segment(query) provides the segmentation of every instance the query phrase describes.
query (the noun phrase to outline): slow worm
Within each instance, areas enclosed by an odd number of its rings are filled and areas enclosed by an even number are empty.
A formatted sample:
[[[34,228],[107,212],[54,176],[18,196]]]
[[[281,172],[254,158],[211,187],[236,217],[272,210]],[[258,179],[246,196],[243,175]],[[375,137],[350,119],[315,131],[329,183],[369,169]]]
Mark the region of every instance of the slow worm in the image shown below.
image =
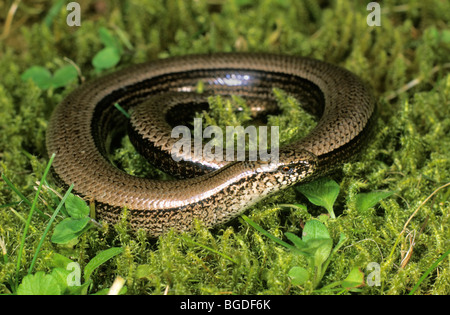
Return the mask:
[[[52,166],[56,181],[65,187],[75,183],[74,191],[83,197],[95,200],[97,216],[112,224],[118,221],[125,206],[128,210],[127,217],[133,229],[144,228],[150,236],[155,237],[173,228],[179,231],[189,230],[196,218],[209,227],[224,223],[242,213],[245,209],[276,191],[330,172],[355,156],[369,137],[374,120],[375,102],[371,92],[357,76],[342,68],[317,60],[291,56],[264,54],[231,53],[227,54],[197,55],[164,59],[130,67],[83,84],[66,97],[54,110],[47,132],[47,149],[49,154],[57,153]],[[201,175],[186,179],[162,181],[132,176],[114,166],[108,159],[110,144],[116,132],[128,124],[127,120],[113,105],[118,102],[125,110],[140,112],[141,103],[149,103],[149,125],[141,125],[138,118],[131,118],[131,134],[142,133],[148,144],[137,144],[138,149],[157,160],[168,156],[168,161],[162,163],[166,172],[176,168],[167,153],[174,140],[168,137],[168,130],[181,119],[204,107],[204,103],[193,94],[199,82],[203,82],[205,94],[238,95],[249,99],[255,112],[263,111],[274,103],[271,89],[278,87],[295,96],[305,108],[319,117],[316,127],[304,138],[280,149],[278,164],[261,161],[241,161],[204,165],[201,160],[181,163],[182,171],[174,170],[175,174],[187,176],[189,171]],[[181,94],[181,100],[170,100]]]

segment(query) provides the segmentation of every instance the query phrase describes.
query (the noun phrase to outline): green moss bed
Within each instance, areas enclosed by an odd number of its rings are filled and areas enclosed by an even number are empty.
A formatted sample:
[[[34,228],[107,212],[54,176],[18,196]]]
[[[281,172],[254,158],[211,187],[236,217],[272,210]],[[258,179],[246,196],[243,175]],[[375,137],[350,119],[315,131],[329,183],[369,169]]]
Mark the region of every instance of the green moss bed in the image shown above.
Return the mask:
[[[80,0],[81,26],[68,26],[66,1],[7,1],[0,3],[0,168],[3,178],[0,182],[0,294],[15,294],[26,275],[48,275],[66,259],[76,262],[83,270],[96,255],[112,247],[122,249],[92,272],[88,287],[78,293],[97,293],[109,288],[118,276],[122,277],[127,294],[350,294],[391,295],[412,293],[425,295],[450,293],[449,230],[450,200],[450,15],[450,2],[441,0],[381,1],[380,26],[368,26],[367,1],[260,0],[138,1]],[[333,256],[319,284],[311,280],[297,284],[288,273],[294,266],[307,267],[307,260],[275,242],[252,227],[241,217],[216,229],[206,230],[199,222],[194,231],[182,235],[172,232],[157,239],[148,239],[143,232],[130,233],[124,212],[122,222],[114,226],[94,226],[69,243],[61,245],[50,241],[54,226],[65,218],[62,213],[58,215],[38,250],[43,233],[58,201],[48,189],[42,190],[33,215],[29,219],[30,207],[49,159],[45,149],[45,135],[49,118],[56,105],[83,80],[91,79],[132,64],[178,55],[232,51],[269,52],[312,57],[342,66],[357,74],[372,87],[378,101],[378,126],[368,148],[361,157],[330,176],[341,188],[334,207],[336,218],[325,217],[327,210],[310,202],[295,188],[286,190],[251,208],[246,215],[271,234],[287,242],[285,232],[301,236],[305,223],[317,217],[324,223],[335,246],[343,233],[346,241]],[[357,206],[357,194],[375,191],[392,192],[389,196],[362,212]],[[365,280],[351,290],[325,290],[332,283],[344,280],[355,267]],[[293,113],[277,118],[283,135],[296,133],[304,121]],[[131,164],[136,154],[126,143],[115,156],[129,172],[137,172]],[[44,67],[54,77],[43,83],[23,75],[34,66]],[[77,70],[75,77],[56,82],[57,71],[69,65]],[[379,283],[375,285],[368,278],[371,262],[379,265]],[[25,202],[6,182],[6,177],[30,203]],[[112,46],[112,58],[98,53]],[[64,193],[48,177],[50,187]],[[293,103],[286,99],[280,103]]]

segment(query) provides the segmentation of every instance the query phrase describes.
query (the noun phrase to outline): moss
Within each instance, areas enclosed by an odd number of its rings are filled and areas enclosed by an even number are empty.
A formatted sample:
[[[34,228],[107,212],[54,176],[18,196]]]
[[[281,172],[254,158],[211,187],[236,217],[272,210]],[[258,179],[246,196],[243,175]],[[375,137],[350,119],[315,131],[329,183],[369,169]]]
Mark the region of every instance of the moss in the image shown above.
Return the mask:
[[[123,36],[132,46],[126,45],[118,67],[157,58],[192,53],[226,51],[265,51],[309,56],[341,65],[358,74],[373,87],[379,106],[379,122],[378,131],[366,152],[357,162],[347,164],[333,176],[342,186],[335,210],[339,217],[326,223],[332,237],[337,242],[340,233],[346,233],[348,240],[328,268],[321,285],[344,279],[353,266],[359,266],[363,271],[369,262],[380,262],[382,286],[362,287],[361,294],[406,294],[421,276],[449,247],[449,189],[443,189],[422,205],[431,193],[449,181],[450,167],[450,122],[448,110],[450,104],[449,45],[450,2],[446,1],[382,1],[382,27],[368,27],[366,1],[301,1],[295,0],[231,1],[92,1],[82,1],[82,26],[71,28],[65,24],[66,13],[64,5],[48,26],[43,22],[53,1],[20,5],[12,21],[11,33],[0,42],[0,129],[0,168],[30,200],[34,195],[33,185],[42,175],[47,159],[45,148],[45,132],[51,111],[77,84],[54,90],[40,90],[31,82],[23,82],[19,76],[28,68],[35,65],[44,66],[52,72],[65,64],[64,56],[73,61],[87,80],[102,75],[93,69],[91,62],[94,55],[103,47],[98,35],[99,27],[106,27],[117,37]],[[110,261],[94,274],[94,291],[110,286],[115,275],[124,276],[130,294],[163,294],[166,290],[171,294],[311,294],[313,290],[310,284],[300,287],[291,286],[286,273],[295,265],[307,266],[303,259],[284,250],[237,219],[227,225],[208,231],[199,224],[194,232],[182,235],[170,233],[156,240],[149,240],[141,233],[130,235],[125,220],[116,226],[89,230],[74,246],[62,247],[45,241],[35,269],[47,271],[51,268],[51,252],[57,252],[71,257],[83,266],[99,251],[112,246],[122,246],[125,252]],[[270,198],[249,211],[249,217],[281,239],[285,231],[300,234],[302,223],[323,212],[290,189]],[[13,204],[0,209],[0,238],[5,244],[6,260],[0,256],[0,293],[9,293],[13,288],[17,251],[23,224],[21,217],[26,217],[29,209],[25,203],[15,204],[19,199],[4,182],[0,182],[0,205]],[[427,278],[418,289],[420,294],[450,294],[448,257]],[[46,223],[43,218],[36,216],[32,221],[19,276],[23,278]],[[396,193],[365,213],[359,213],[355,206],[355,194],[375,190],[390,190]],[[273,118],[275,124],[290,125],[289,135],[299,134],[302,114],[298,112],[289,119],[282,116]],[[129,172],[137,172],[131,161],[136,158],[126,143],[117,157]],[[409,250],[411,233],[415,233],[413,252],[408,263],[401,269],[402,250]],[[304,203],[308,210],[279,207],[280,203]],[[232,258],[235,262],[192,243],[188,238]],[[420,208],[408,225],[406,233],[399,238],[404,224]],[[39,208],[48,213],[49,209],[41,202]],[[2,10],[3,22],[9,10]],[[290,101],[285,98],[280,103],[290,105]]]

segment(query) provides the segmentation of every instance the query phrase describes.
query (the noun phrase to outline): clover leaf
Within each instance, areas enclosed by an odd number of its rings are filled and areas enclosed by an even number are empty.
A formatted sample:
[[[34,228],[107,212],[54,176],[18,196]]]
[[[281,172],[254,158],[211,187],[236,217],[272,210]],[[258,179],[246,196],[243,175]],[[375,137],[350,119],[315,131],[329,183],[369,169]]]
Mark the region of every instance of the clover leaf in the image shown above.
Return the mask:
[[[91,226],[90,224],[91,220],[89,217],[89,213],[90,211],[89,207],[83,199],[76,195],[70,194],[67,198],[65,202],[65,206],[66,210],[69,216],[56,225],[51,239],[52,242],[58,244],[66,244],[74,240]]]

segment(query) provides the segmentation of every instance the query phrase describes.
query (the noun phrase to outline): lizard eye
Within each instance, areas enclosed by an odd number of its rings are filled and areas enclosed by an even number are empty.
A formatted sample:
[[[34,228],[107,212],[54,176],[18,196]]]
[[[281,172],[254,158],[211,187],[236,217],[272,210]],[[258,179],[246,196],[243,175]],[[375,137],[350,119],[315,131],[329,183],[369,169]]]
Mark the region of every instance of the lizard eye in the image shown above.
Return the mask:
[[[290,168],[289,166],[283,166],[281,169],[282,172],[285,173],[289,173],[291,169]]]

